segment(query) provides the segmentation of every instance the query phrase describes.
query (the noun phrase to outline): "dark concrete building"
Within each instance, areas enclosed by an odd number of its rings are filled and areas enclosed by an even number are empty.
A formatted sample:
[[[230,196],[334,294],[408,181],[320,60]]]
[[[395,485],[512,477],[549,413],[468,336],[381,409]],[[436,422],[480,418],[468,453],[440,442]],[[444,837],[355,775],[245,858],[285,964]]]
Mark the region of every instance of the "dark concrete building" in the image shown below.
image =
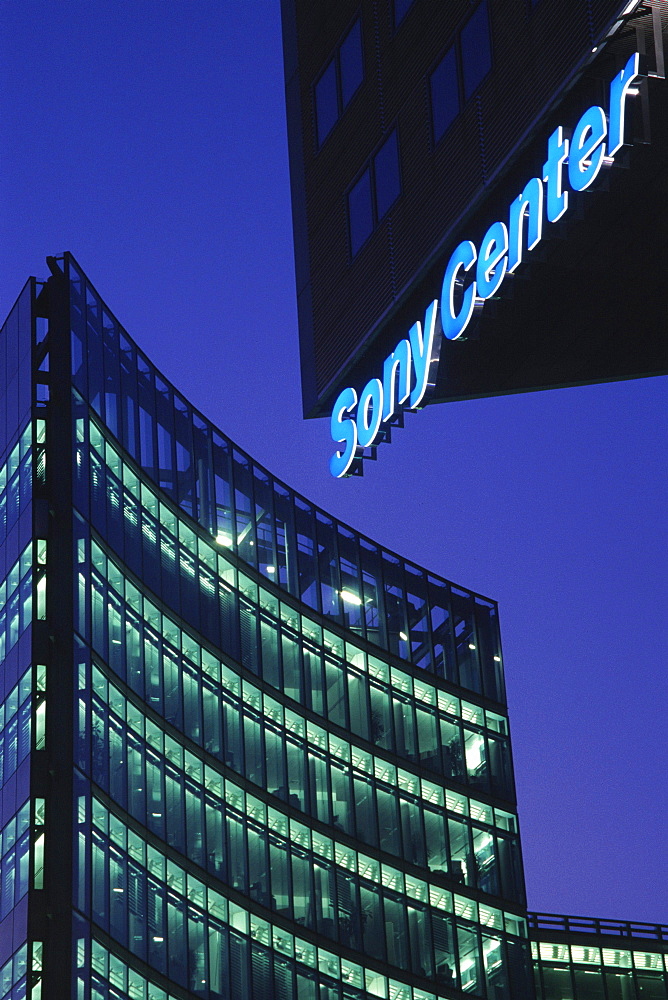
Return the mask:
[[[428,392],[417,404],[657,374],[668,369],[665,337],[666,220],[667,108],[663,45],[668,9],[663,1],[596,0],[283,0],[284,42],[304,415],[328,416],[345,386],[361,398],[368,379],[383,379],[383,364],[433,301],[439,301],[436,336],[438,345]],[[467,288],[472,295],[473,317],[465,330],[438,330],[451,311],[459,316]],[[459,260],[455,251],[463,245],[479,261]],[[631,80],[628,60],[638,53],[637,73]],[[344,422],[354,413],[350,396],[341,417]],[[567,156],[574,135],[580,159]]]

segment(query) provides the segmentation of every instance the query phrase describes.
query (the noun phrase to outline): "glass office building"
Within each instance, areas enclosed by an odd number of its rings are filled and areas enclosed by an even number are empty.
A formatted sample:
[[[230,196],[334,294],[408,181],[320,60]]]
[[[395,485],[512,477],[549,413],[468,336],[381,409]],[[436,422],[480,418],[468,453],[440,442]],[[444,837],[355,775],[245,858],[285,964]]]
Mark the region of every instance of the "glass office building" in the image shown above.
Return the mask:
[[[613,962],[606,942],[578,952],[578,928],[548,929],[526,910],[496,604],[395,556],[308,503],[238,449],[166,381],[121,327],[71,256],[48,259],[48,281],[29,280],[2,330],[0,341],[0,588],[0,785],[0,1000],[237,1000],[432,1000],[436,997],[534,998],[534,948],[540,1000],[623,1000],[666,999],[665,933],[641,950],[631,931]],[[581,993],[582,970],[602,983],[601,992]]]
[[[427,998],[458,993],[510,997],[529,988],[531,968],[496,606],[399,558],[329,517],[275,479],[201,416],[158,372],[120,326],[70,255],[50,260],[50,280],[28,283],[4,330],[6,377],[3,475],[3,669],[2,958],[4,994],[35,998],[88,997]]]

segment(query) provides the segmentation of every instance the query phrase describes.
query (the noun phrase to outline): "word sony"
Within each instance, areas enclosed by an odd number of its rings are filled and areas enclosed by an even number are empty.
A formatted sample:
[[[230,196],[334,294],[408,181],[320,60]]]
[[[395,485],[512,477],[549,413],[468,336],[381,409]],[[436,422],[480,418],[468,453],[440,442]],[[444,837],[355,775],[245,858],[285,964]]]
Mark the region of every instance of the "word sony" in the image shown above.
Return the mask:
[[[566,174],[572,191],[584,191],[595,182],[603,166],[611,164],[624,143],[625,103],[631,85],[639,76],[639,53],[635,53],[611,82],[608,116],[600,105],[586,109],[568,139],[560,125],[549,137],[542,179],[533,176],[507,210],[507,223],[498,220],[489,227],[478,248],[469,240],[462,241],[452,253],[443,278],[441,298],[432,302],[426,310],[423,326],[418,320],[385,360],[382,379],[373,377],[358,395],[350,386],[341,392],[334,405],[330,422],[332,441],[343,446],[330,459],[330,471],[336,478],[350,475],[355,459],[362,459],[364,450],[380,443],[393,419],[404,410],[418,410],[435,383],[441,336],[449,340],[461,339],[474,314],[490,296],[497,294],[506,275],[514,272],[522,262],[524,253],[533,250],[542,239],[544,215],[551,224],[560,220],[569,209],[569,193],[564,184]]]

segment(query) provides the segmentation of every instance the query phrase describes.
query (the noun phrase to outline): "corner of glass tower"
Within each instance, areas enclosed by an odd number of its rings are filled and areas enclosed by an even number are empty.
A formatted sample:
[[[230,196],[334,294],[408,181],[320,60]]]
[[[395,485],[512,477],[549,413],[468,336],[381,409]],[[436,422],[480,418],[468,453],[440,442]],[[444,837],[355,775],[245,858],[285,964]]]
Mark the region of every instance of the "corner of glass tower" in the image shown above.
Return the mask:
[[[128,336],[70,254],[48,259],[51,275],[45,284],[30,280],[2,330],[0,500],[2,689],[0,707],[1,824],[0,996],[46,1000],[237,1000],[433,1000],[437,997],[531,998],[534,990],[496,604],[392,554],[316,507],[257,464],[182,397]]]

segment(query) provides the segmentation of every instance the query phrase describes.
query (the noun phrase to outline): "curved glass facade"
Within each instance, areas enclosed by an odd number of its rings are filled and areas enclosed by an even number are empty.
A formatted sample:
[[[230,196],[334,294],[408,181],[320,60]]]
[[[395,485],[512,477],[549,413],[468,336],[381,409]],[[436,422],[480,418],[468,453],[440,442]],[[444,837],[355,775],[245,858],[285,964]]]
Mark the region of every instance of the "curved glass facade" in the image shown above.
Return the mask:
[[[191,407],[138,350],[68,254],[51,265],[68,312],[67,330],[50,323],[45,343],[51,368],[68,366],[69,388],[52,431],[53,383],[44,400],[48,465],[71,461],[71,603],[76,710],[72,757],[75,855],[72,873],[78,1000],[103,997],[302,998],[427,998],[461,995],[511,999],[530,989],[531,967],[496,605],[401,559],[331,518],[271,476]]]
[[[406,562],[326,515],[268,474],[198,414],[150,364],[118,324],[69,254],[48,262],[53,276],[44,284],[30,280],[3,329],[0,489],[0,1000],[237,1000],[434,1000],[438,997],[532,1000],[666,1000],[665,934],[649,947],[637,925],[581,927],[574,919],[527,915],[495,603]]]

